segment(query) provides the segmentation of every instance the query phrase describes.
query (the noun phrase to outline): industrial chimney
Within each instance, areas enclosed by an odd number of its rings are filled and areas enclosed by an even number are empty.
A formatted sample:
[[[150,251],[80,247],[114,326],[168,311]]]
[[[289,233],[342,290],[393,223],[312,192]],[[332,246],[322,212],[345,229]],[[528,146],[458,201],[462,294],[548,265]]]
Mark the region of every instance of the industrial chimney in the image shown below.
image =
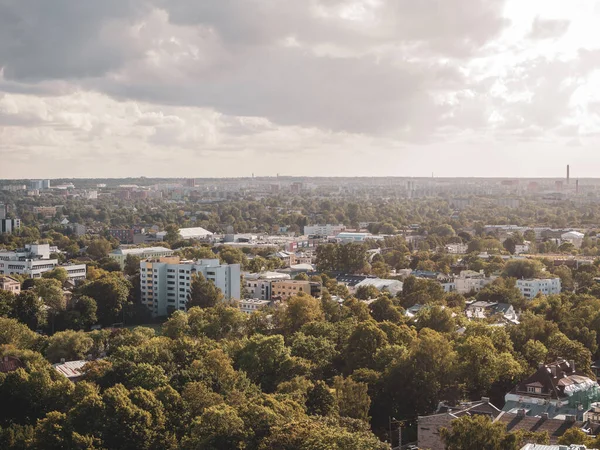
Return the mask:
[[[571,166],[567,165],[567,184],[571,183],[570,182],[570,167]]]

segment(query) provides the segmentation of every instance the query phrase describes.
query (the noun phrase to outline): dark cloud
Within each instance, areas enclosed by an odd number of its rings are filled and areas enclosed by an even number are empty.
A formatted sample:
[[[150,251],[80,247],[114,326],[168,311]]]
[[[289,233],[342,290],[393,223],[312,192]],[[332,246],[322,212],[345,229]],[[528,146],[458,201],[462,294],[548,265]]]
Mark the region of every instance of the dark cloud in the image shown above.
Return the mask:
[[[120,67],[125,61],[136,56],[129,42],[122,42],[123,35],[119,35],[120,28],[111,27],[119,21],[130,23],[140,17],[149,8],[140,0],[1,0],[0,5],[0,64],[4,69],[4,76],[8,79],[35,81],[51,79],[69,79],[103,75],[110,70]]]
[[[532,25],[532,28],[529,37],[532,39],[551,39],[560,37],[568,31],[571,22],[567,20],[549,19],[542,19],[537,16]]]

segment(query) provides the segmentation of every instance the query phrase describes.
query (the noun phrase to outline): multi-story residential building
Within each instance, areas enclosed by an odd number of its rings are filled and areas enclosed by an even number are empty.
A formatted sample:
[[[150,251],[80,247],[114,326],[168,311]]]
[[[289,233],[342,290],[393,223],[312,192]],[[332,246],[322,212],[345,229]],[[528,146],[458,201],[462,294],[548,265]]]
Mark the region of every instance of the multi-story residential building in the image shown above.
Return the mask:
[[[245,299],[238,301],[238,305],[241,311],[247,314],[251,314],[267,306],[271,303],[269,300],[253,299]]]
[[[527,279],[517,280],[516,285],[526,299],[532,299],[539,294],[546,295],[560,294],[561,290],[561,282],[560,278],[549,278],[545,279]]]
[[[34,180],[30,181],[30,189],[35,190],[42,190],[43,188],[43,181],[41,180]]]
[[[123,244],[130,244],[134,243],[134,229],[128,228],[112,228],[107,231],[111,237],[113,237]]]
[[[174,256],[151,259],[140,262],[141,302],[148,307],[154,317],[167,315],[176,310],[186,310],[191,285],[193,276],[200,273],[222,291],[225,300],[240,300],[240,264],[220,264],[219,259],[207,259],[195,261],[186,261]]]
[[[0,290],[8,291],[13,293],[17,296],[21,291],[21,283],[15,279],[7,276],[0,275]]]
[[[37,207],[33,207],[33,213],[36,215],[40,215],[45,218],[49,218],[55,216],[57,211],[56,207],[35,206]]]
[[[51,252],[49,244],[31,244],[24,247],[26,248],[13,251],[0,251],[0,275],[25,275],[34,278],[40,278],[43,273],[50,271],[57,267],[64,268],[67,272],[70,280],[73,281],[85,280],[87,271],[85,264],[74,264],[60,265],[57,259],[50,259]]]
[[[7,217],[7,209],[6,205],[0,203],[0,234],[9,234],[21,227],[21,223],[20,219],[11,219]]]
[[[85,225],[76,223],[72,224],[67,225],[75,234],[77,237],[83,236],[87,233],[87,229]]]
[[[564,243],[570,243],[576,248],[581,248],[583,241],[584,237],[585,237],[584,233],[579,232],[575,231],[568,231],[570,232],[563,233],[561,236],[561,241]]]
[[[530,249],[529,243],[526,242],[522,244],[516,244],[515,247],[515,251],[514,253],[518,255],[521,254],[528,253]]]
[[[486,277],[484,273],[471,271],[461,271],[460,275],[454,278],[454,283],[456,292],[462,294],[466,294],[472,292],[478,292],[497,278],[495,277]]]
[[[290,275],[288,274],[276,272],[262,272],[264,273],[248,274],[244,274],[244,286],[248,297],[250,298],[264,300],[271,300],[272,292],[272,283],[275,281],[290,280]]]
[[[113,251],[109,254],[109,257],[115,260],[120,264],[121,268],[125,268],[125,261],[128,255],[137,256],[142,260],[150,258],[154,258],[167,257],[173,255],[173,250],[163,247],[146,247],[144,248],[134,248],[124,249],[120,248]]]
[[[271,291],[271,298],[278,298],[285,300],[302,292],[315,297],[320,297],[321,293],[321,283],[302,280],[282,280],[278,281],[271,282],[272,293]]]
[[[342,224],[334,225],[328,224],[326,225],[312,225],[304,227],[304,235],[325,236],[323,237],[336,236],[347,228]]]
[[[466,244],[447,244],[445,248],[448,253],[453,254],[463,254],[467,253],[468,249],[468,245]]]

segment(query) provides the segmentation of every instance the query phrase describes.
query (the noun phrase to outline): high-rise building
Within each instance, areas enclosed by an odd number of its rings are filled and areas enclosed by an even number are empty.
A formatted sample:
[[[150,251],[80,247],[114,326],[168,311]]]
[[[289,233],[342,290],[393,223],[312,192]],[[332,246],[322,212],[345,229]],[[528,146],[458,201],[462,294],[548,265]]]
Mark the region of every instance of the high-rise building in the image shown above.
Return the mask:
[[[30,189],[33,190],[40,190],[43,188],[43,184],[42,180],[31,180],[30,183]]]
[[[15,231],[21,227],[21,220],[14,218],[15,219],[8,218],[7,209],[6,205],[0,203],[0,234],[9,234]]]
[[[177,310],[186,311],[188,299],[193,276],[200,273],[222,291],[225,300],[240,300],[240,264],[220,264],[219,259],[207,259],[195,261],[183,261],[178,257],[164,257],[160,259],[140,261],[141,301],[151,312],[153,316],[165,316]]]

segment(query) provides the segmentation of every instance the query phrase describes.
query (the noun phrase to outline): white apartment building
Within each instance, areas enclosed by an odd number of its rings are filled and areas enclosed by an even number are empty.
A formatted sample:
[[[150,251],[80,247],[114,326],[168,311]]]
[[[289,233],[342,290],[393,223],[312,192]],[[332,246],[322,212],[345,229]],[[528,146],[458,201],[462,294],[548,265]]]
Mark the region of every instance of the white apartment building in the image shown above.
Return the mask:
[[[40,278],[43,273],[50,271],[57,267],[63,268],[67,271],[70,281],[85,280],[87,271],[85,264],[60,265],[57,259],[50,259],[51,249],[48,244],[31,244],[24,247],[26,248],[13,251],[0,251],[0,275],[25,275],[34,278]]]
[[[124,249],[120,248],[115,250],[109,254],[109,258],[110,257],[118,262],[123,270],[125,265],[125,261],[128,255],[136,256],[143,260],[150,258],[157,258],[171,256],[173,255],[174,251],[170,249],[163,247],[146,247],[144,248],[134,248]]]
[[[457,244],[449,244],[445,247],[447,252],[451,254],[463,254],[467,253],[468,248],[468,244],[461,244],[455,243]]]
[[[165,316],[176,310],[186,310],[192,277],[200,272],[206,279],[211,281],[222,291],[225,300],[240,300],[240,264],[220,264],[219,259],[207,259],[195,261],[183,261],[178,257],[171,256],[152,260],[140,261],[141,297],[142,304],[146,305],[154,316]]]
[[[239,302],[239,307],[241,311],[247,314],[251,314],[269,305],[270,301],[269,300],[253,299],[244,299]]]
[[[498,277],[485,277],[485,274],[479,272],[469,271],[462,271],[459,276],[454,279],[455,289],[457,293],[462,294],[466,294],[472,292],[478,292],[482,289],[487,285],[494,281]]]
[[[581,248],[583,240],[585,236],[585,234],[580,232],[574,231],[568,231],[570,232],[563,233],[561,236],[561,241],[564,243],[571,243],[576,248]]]
[[[344,231],[347,228],[342,224],[334,225],[328,224],[326,225],[312,225],[304,227],[304,235],[311,235],[324,236],[328,237],[331,236],[335,236]]]
[[[524,244],[516,244],[515,247],[515,254],[524,254],[529,252],[530,248],[529,243],[525,242]]]
[[[549,278],[547,279],[527,279],[517,280],[516,286],[521,292],[524,297],[531,300],[539,294],[546,295],[560,294],[561,290],[561,283],[560,278]]]

